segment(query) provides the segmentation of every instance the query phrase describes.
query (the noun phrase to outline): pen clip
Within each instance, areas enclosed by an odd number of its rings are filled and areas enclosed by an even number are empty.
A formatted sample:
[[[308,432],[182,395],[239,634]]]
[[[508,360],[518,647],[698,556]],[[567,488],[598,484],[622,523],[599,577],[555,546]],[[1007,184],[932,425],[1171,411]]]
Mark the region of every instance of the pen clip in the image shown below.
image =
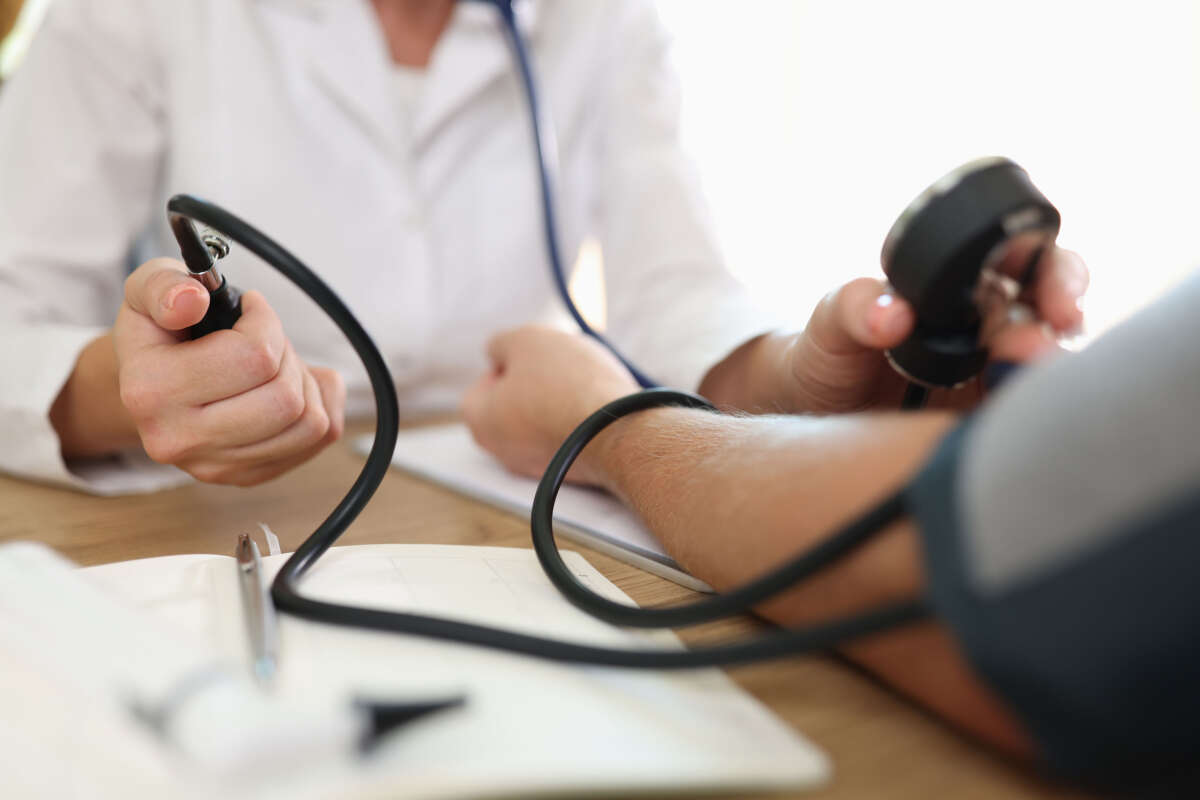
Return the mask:
[[[239,567],[243,572],[249,571],[254,569],[258,554],[256,545],[253,539],[247,533],[241,533],[238,537],[235,554]]]
[[[239,534],[236,550],[245,618],[251,651],[252,671],[257,681],[264,686],[270,683],[275,673],[277,642],[275,611],[268,594],[257,543],[247,533]]]

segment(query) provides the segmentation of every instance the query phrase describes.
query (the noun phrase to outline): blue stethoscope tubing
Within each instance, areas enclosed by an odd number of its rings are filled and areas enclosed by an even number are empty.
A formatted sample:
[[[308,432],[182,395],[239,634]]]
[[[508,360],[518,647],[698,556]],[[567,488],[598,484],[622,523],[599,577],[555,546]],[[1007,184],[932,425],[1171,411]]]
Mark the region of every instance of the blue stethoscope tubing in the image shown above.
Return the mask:
[[[498,10],[504,32],[512,52],[527,103],[540,193],[543,228],[547,254],[556,289],[566,308],[581,331],[605,346],[626,368],[642,388],[651,388],[659,385],[640,370],[582,316],[571,296],[562,259],[559,239],[553,176],[558,174],[557,145],[546,111],[541,103],[527,47],[519,30],[511,0],[475,0],[493,6]]]

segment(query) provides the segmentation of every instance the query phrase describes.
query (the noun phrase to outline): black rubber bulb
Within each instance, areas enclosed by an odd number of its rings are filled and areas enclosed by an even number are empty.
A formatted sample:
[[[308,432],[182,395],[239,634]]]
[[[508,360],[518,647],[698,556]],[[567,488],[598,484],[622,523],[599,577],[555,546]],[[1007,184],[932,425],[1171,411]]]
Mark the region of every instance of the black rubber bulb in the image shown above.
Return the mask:
[[[956,387],[976,376],[986,364],[988,353],[979,340],[982,319],[978,301],[981,277],[987,269],[1022,283],[1029,281],[1042,252],[1056,240],[1060,224],[1060,213],[1031,182],[1027,173],[1012,161],[1002,158],[988,158],[965,164],[929,187],[898,218],[885,240],[881,256],[883,269],[896,292],[913,306],[918,320],[913,335],[886,353],[894,368],[909,380],[926,387]]]

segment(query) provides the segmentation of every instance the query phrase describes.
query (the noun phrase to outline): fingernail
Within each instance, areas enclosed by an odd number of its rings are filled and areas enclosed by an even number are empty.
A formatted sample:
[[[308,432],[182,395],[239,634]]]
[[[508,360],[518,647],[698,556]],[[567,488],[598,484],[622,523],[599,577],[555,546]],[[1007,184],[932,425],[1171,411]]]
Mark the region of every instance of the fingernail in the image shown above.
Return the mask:
[[[883,294],[876,298],[872,307],[868,314],[868,321],[869,332],[875,336],[884,336],[894,298],[888,294]]]
[[[894,295],[888,294],[882,294],[875,299],[873,306],[868,316],[868,324],[872,333],[877,336],[890,338],[902,331],[907,324],[907,316],[901,307],[896,304]]]
[[[198,287],[194,287],[188,284],[184,284],[169,291],[164,301],[164,306],[168,311],[172,310],[179,301],[187,294],[195,294]]]

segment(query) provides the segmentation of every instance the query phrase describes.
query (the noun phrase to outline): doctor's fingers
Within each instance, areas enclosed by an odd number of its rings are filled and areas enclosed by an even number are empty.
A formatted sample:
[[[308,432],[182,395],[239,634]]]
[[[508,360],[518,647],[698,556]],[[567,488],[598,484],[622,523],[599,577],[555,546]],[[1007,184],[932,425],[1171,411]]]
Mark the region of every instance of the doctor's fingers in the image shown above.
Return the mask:
[[[1062,352],[1053,329],[1049,323],[1039,318],[1033,309],[1021,302],[990,308],[985,315],[981,339],[988,348],[990,361],[1023,364]]]
[[[856,355],[865,350],[885,349],[897,345],[909,335],[915,323],[915,315],[910,305],[892,292],[881,280],[862,278],[850,282],[823,298],[814,312],[806,328],[806,336],[817,349],[830,356]]]
[[[229,448],[196,456],[191,463],[182,466],[199,479],[208,482],[238,485],[249,485],[260,482],[312,457],[337,439],[344,428],[340,422],[341,410],[335,397],[325,401],[317,385],[321,382],[314,377],[312,382],[306,384],[310,395],[315,394],[312,411],[277,435],[253,444]]]
[[[193,341],[156,341],[156,337],[173,335],[161,331],[155,332],[153,323],[130,310],[123,310],[114,332],[123,397],[129,396],[147,416],[177,406],[199,406],[235,396],[272,381],[280,372],[288,343],[278,317],[258,292],[248,292],[243,299],[243,314],[232,330],[219,330]],[[129,407],[136,417],[139,408]]]
[[[208,462],[199,464],[187,471],[202,482],[243,487],[254,486],[271,480],[301,465],[321,452],[330,442],[322,441],[306,450],[273,461],[248,463]]]
[[[153,460],[189,469],[190,465],[229,448],[265,440],[281,432],[302,418],[308,406],[304,368],[289,347],[278,376],[269,383],[237,396],[201,407],[178,405],[154,407],[131,394],[127,384],[122,383],[122,399],[138,427],[144,449]]]
[[[154,321],[159,328],[166,331],[178,331],[195,324],[203,318],[209,303],[208,293],[200,283],[190,276],[183,263],[172,259],[160,258],[146,262],[129,275],[124,284],[124,300],[131,310]]]
[[[294,424],[303,420],[310,426],[319,421],[311,417],[319,411],[323,414],[323,403],[315,380],[289,343],[285,348],[279,369],[274,378],[247,391],[189,410],[187,426],[192,436],[212,444],[213,449],[247,445],[266,440],[283,432]]]
[[[144,351],[161,350],[187,341],[186,331],[164,329],[153,318],[138,311],[127,302],[123,302],[119,309],[112,329],[114,345],[119,363],[124,363]],[[208,302],[207,293],[197,284],[203,297],[202,302],[205,310]],[[196,317],[202,318],[204,311],[200,310]]]
[[[323,447],[337,440],[344,430],[344,412],[345,392],[341,377],[333,370],[311,369],[306,371],[304,386],[306,409],[301,417],[279,433],[254,443],[235,446],[222,451],[220,460],[242,465],[261,463],[290,458],[314,447]]]
[[[330,428],[326,438],[331,442],[341,438],[345,427],[346,386],[343,379],[337,371],[329,368],[309,367],[310,372],[317,382],[323,404],[330,421]]]

